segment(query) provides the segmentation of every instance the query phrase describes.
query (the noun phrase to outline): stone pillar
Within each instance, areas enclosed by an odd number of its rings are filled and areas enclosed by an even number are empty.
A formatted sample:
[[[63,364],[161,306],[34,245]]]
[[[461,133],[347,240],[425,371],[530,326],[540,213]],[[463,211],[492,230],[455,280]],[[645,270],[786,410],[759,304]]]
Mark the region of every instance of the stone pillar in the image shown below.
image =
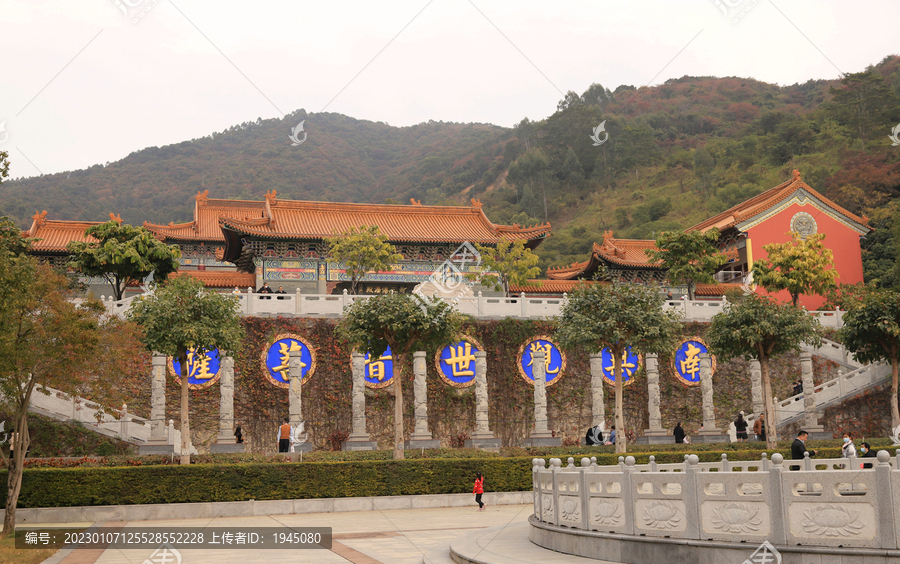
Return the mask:
[[[764,401],[762,385],[761,369],[759,361],[754,359],[750,363],[751,396],[752,398],[752,412],[758,414],[764,414]]]
[[[298,427],[303,424],[302,409],[302,385],[301,387],[302,376],[301,357],[302,353],[298,350],[290,350],[289,355],[289,422],[291,427],[299,431]],[[311,451],[313,446],[311,442],[307,440],[303,443],[295,446],[295,451],[300,452],[307,452]],[[300,435],[307,434],[305,428]]]
[[[716,426],[714,406],[711,361],[709,353],[702,353],[699,355],[700,361],[700,377],[702,401],[703,430],[697,433],[696,439],[700,442],[728,442],[728,436],[724,434]]]
[[[139,454],[171,454],[175,452],[175,446],[169,439],[165,423],[165,403],[166,369],[167,356],[159,353],[153,353],[152,358],[151,381],[151,389],[150,438],[146,444],[139,447]]]
[[[353,352],[351,364],[352,376],[352,430],[348,440],[342,444],[342,450],[377,450],[377,443],[371,440],[366,430],[365,395],[365,382],[364,378],[365,362],[364,354]]]
[[[605,421],[604,386],[604,380],[602,374],[602,356],[599,352],[590,356],[591,384],[592,408],[592,421],[591,426],[604,425]]]
[[[660,396],[658,362],[658,356],[654,353],[647,353],[645,356],[645,364],[648,386],[649,429],[644,430],[644,437],[639,438],[639,443],[650,444],[655,444],[674,443],[674,436],[669,434],[667,430],[662,427],[662,419],[660,409],[660,405],[661,401]]]
[[[244,452],[244,444],[236,442],[233,429],[235,421],[234,408],[234,359],[230,356],[224,356],[220,366],[221,375],[219,380],[220,392],[220,428],[216,443],[211,445],[210,452]]]
[[[317,294],[327,294],[327,289],[326,266],[325,262],[320,262],[317,267]]]
[[[832,433],[825,433],[824,427],[819,424],[817,411],[815,406],[814,379],[812,359],[812,354],[803,350],[800,354],[801,376],[803,387],[803,398],[805,419],[803,429],[809,432],[811,439],[832,438]]]
[[[165,425],[165,398],[166,376],[166,356],[158,353],[153,353],[152,358],[151,385],[151,426],[150,443],[166,443],[167,439]]]
[[[440,448],[440,441],[433,439],[428,427],[427,403],[426,356],[425,351],[418,351],[413,354],[414,392],[414,405],[415,427],[409,441],[405,441],[405,448]]]
[[[488,405],[488,393],[486,376],[487,368],[486,351],[476,351],[475,356],[475,379],[474,383],[475,403],[475,429],[471,439],[465,441],[466,447],[496,450],[502,446],[502,441],[495,438],[489,426]]]
[[[525,446],[556,446],[561,444],[561,438],[553,437],[551,432],[548,428],[546,390],[546,358],[543,350],[532,351],[532,373],[534,377],[534,427],[529,439],[525,441]]]

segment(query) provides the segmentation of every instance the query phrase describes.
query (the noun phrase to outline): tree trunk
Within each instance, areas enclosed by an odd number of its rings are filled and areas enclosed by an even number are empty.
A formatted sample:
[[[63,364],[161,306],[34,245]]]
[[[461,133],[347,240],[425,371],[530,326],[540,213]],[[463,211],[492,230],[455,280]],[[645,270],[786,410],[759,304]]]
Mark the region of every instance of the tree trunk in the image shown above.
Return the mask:
[[[696,299],[695,297],[696,295],[696,284],[693,282],[688,281],[688,299],[692,301]]]
[[[8,462],[7,496],[2,535],[6,536],[14,532],[17,501],[21,488],[25,455],[30,445],[30,436],[28,431],[27,412],[27,398],[25,404],[18,406],[19,412],[15,429],[18,434],[18,440]],[[12,431],[8,436],[12,439]]]
[[[766,449],[775,449],[777,446],[777,430],[776,426],[774,404],[768,365],[768,355],[759,354],[759,359],[763,384],[765,424],[766,444]]]
[[[892,430],[900,426],[900,409],[898,409],[898,359],[896,354],[891,357],[892,377],[891,409],[892,421]]]
[[[626,453],[627,441],[625,434],[623,406],[623,399],[624,385],[621,372],[621,358],[624,351],[621,352],[616,350],[610,349],[613,356],[613,361],[616,397],[616,442],[615,446],[617,454]]]
[[[190,465],[190,452],[189,448],[190,442],[190,431],[188,407],[189,405],[189,391],[187,357],[186,351],[179,353],[179,357],[181,378],[181,412],[180,416],[181,422],[181,447],[180,464],[185,465]]]
[[[393,359],[394,375],[393,373],[395,398],[394,411],[394,437],[393,460],[404,460],[403,439],[404,430],[403,427],[403,401],[402,390],[403,360],[402,355],[393,354]]]

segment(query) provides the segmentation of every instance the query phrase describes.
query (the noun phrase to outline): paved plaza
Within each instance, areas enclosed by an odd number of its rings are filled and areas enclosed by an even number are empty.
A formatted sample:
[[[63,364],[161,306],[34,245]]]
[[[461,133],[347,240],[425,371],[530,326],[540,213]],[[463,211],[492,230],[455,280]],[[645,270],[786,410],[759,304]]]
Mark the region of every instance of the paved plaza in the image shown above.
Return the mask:
[[[421,564],[425,554],[434,549],[448,546],[451,540],[467,533],[476,538],[490,527],[511,527],[524,524],[533,510],[532,505],[488,506],[484,512],[478,512],[474,503],[471,508],[452,507],[448,508],[392,510],[241,517],[226,517],[207,519],[177,519],[127,522],[83,523],[83,527],[94,525],[109,527],[170,527],[174,530],[184,527],[332,527],[334,534],[332,549],[301,550],[189,549],[180,550],[183,564],[213,562],[217,564],[290,563],[345,564]],[[140,549],[75,550],[65,549],[46,560],[44,564],[142,564],[151,556],[152,550]],[[493,537],[477,539],[489,550]],[[70,527],[78,525],[69,523],[61,526]],[[42,526],[54,527],[48,522]]]

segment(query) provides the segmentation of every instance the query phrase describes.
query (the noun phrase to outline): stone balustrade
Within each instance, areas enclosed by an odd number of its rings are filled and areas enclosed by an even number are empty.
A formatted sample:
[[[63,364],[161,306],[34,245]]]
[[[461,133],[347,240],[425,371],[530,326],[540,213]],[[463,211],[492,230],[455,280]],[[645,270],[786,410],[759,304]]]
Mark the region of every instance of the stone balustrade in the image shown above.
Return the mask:
[[[373,298],[368,295],[351,296],[345,290],[343,294],[257,294],[249,287],[246,292],[239,294],[241,315],[265,317],[277,316],[316,317],[340,317],[345,308],[356,301]],[[529,296],[524,293],[517,296],[505,297],[483,296],[480,291],[477,295],[444,300],[454,305],[461,313],[480,319],[517,318],[548,318],[558,316],[566,299],[565,293],[562,297],[549,297]],[[715,315],[723,311],[727,304],[727,300],[673,300],[664,302],[664,309],[677,312],[683,321],[709,321]],[[837,329],[842,326],[843,311],[815,311],[810,313],[818,318],[824,327]],[[100,297],[110,314],[123,316],[137,295],[120,301],[114,301],[110,298]]]
[[[724,542],[753,549],[765,541],[780,547],[841,547],[846,554],[850,548],[892,550],[900,549],[900,454],[892,458],[887,451],[879,451],[876,458],[833,459],[785,461],[780,453],[757,461],[730,462],[724,453],[720,462],[701,463],[696,455],[686,455],[683,463],[657,464],[651,456],[649,464],[636,464],[633,457],[620,457],[618,466],[597,466],[594,459],[582,458],[580,467],[570,457],[565,467],[557,457],[548,464],[542,459],[533,459],[533,527],[542,530],[531,536],[532,541],[553,549],[589,557],[597,549],[590,544],[618,543],[630,535],[645,543],[657,539],[664,544],[673,539],[718,543],[708,547],[721,549]],[[578,536],[577,540],[563,538],[566,534]]]

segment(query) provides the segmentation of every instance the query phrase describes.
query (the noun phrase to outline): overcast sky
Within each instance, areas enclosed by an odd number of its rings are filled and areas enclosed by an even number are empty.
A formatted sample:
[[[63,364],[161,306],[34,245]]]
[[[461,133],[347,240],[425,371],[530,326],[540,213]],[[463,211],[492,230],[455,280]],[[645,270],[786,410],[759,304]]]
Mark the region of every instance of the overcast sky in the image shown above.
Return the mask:
[[[578,2],[457,0],[363,2],[143,0],[0,0],[0,123],[0,149],[10,152],[11,176],[20,177],[78,169],[123,158],[135,150],[198,138],[242,122],[282,116],[295,110],[339,112],[357,118],[405,126],[427,121],[482,122],[511,127],[523,118],[540,119],[552,114],[566,90],[582,93],[594,81],[614,90],[620,84],[655,85],[686,75],[750,77],[783,85],[859,71],[900,50],[896,30],[900,8],[896,0],[857,2],[783,0],[605,1]]]

